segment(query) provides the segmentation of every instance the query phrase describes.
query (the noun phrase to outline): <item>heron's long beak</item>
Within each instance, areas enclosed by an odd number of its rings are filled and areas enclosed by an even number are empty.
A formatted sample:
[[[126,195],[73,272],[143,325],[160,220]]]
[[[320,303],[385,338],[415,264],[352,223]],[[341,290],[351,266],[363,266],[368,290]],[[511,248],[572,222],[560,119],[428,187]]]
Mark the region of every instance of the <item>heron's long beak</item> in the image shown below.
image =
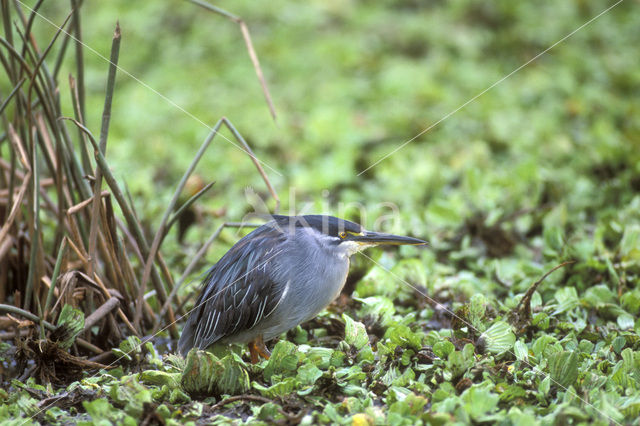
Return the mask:
[[[349,239],[358,243],[376,245],[423,245],[428,244],[427,242],[416,238],[376,232],[365,231],[362,235],[352,235]]]

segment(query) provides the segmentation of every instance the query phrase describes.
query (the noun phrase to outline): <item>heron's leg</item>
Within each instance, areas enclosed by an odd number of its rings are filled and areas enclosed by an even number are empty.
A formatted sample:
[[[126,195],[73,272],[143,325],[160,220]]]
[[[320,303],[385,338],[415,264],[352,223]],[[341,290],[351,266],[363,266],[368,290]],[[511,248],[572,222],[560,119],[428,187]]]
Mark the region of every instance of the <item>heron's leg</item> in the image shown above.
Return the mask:
[[[251,361],[254,365],[259,362],[259,358],[260,356],[268,360],[271,354],[266,347],[263,340],[263,337],[260,335],[248,343],[251,357]]]

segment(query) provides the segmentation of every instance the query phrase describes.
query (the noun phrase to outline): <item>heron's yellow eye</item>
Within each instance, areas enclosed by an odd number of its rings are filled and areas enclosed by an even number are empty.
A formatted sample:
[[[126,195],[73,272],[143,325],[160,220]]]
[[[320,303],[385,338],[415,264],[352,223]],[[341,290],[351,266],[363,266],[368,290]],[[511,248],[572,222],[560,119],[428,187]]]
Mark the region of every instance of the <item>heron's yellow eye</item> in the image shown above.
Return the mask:
[[[339,236],[341,239],[345,239],[347,237],[347,233],[345,232],[341,232],[339,235]]]

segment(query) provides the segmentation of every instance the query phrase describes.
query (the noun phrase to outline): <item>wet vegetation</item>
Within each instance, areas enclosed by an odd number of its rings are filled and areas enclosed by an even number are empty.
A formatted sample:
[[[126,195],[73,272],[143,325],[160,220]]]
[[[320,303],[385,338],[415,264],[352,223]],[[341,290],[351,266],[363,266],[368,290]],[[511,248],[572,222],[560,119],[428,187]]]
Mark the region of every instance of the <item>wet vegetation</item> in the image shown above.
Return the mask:
[[[195,0],[171,5],[153,1],[65,2],[0,0],[0,366],[0,424],[178,424],[191,423],[370,424],[639,424],[640,399],[640,79],[635,52],[640,44],[640,13],[635,2],[475,2],[285,2],[210,4]],[[354,256],[345,291],[324,313],[269,343],[272,358],[253,365],[244,346],[216,347],[181,357],[174,353],[184,316],[193,306],[203,272],[258,221],[249,212],[325,212],[387,231],[427,239],[429,248],[376,249]]]

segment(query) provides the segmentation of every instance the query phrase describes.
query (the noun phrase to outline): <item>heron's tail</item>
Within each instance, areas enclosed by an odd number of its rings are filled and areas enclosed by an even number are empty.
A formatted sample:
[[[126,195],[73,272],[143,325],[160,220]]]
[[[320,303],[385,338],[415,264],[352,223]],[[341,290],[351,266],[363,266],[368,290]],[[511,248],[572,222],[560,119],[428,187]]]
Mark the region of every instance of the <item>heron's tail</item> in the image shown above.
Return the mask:
[[[186,357],[188,353],[194,346],[194,328],[191,323],[191,321],[187,321],[180,337],[178,344],[178,349],[180,353],[183,357]]]

